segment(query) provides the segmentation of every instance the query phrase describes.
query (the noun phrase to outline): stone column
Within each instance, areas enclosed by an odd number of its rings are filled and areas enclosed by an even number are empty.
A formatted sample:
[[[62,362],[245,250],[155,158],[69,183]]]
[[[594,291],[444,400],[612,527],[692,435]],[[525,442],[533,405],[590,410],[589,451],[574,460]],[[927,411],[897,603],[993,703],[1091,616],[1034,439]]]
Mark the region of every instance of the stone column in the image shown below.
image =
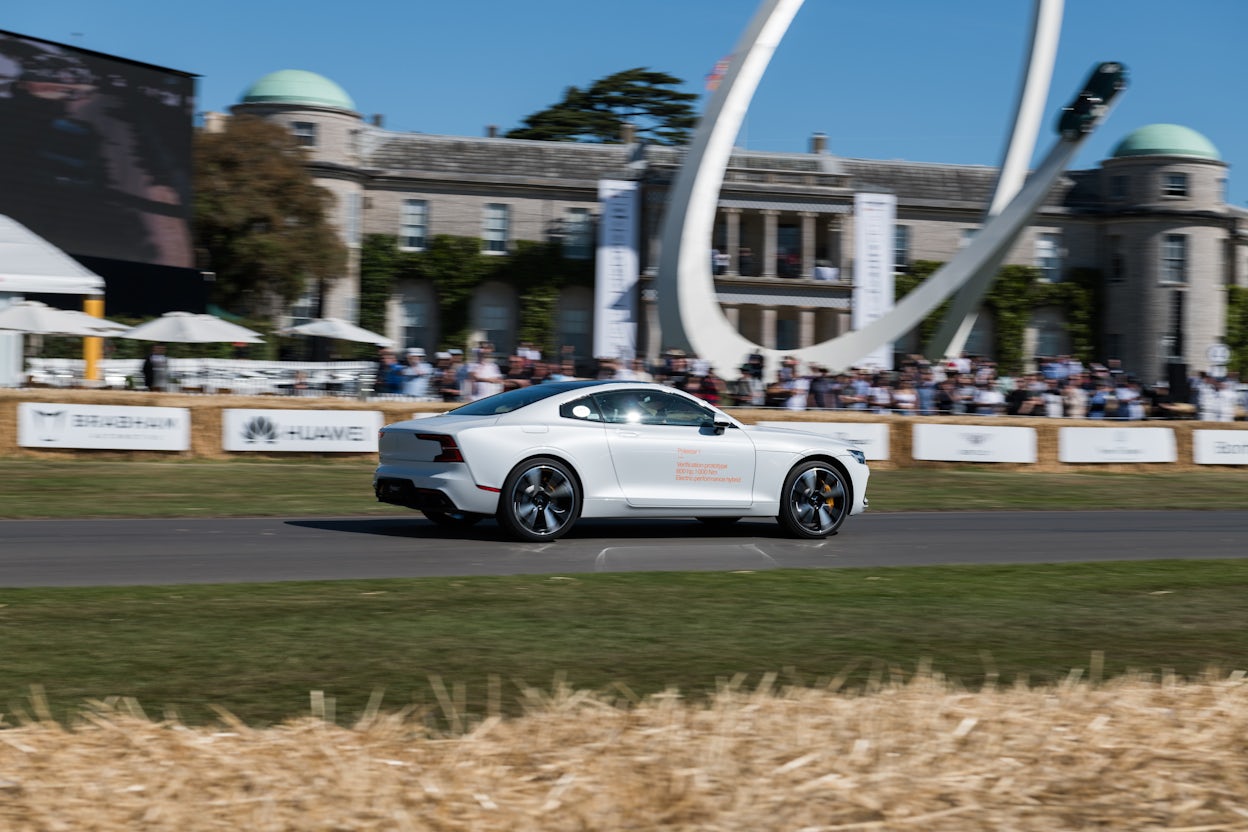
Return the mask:
[[[726,247],[729,260],[727,270],[727,275],[734,276],[739,276],[740,221],[741,209],[737,208],[726,208],[722,210],[725,218],[726,228]]]
[[[804,308],[799,309],[799,322],[798,341],[799,347],[803,348],[811,346],[816,342],[815,336],[816,310],[813,308]]]
[[[768,209],[761,212],[764,218],[763,261],[760,276],[765,277],[776,277],[776,266],[778,243],[777,237],[778,219],[779,211]]]
[[[721,307],[725,316],[734,329],[740,332],[740,307],[736,304],[729,304]]]
[[[834,251],[834,260],[833,264],[839,271],[839,276],[842,281],[850,282],[851,278],[850,270],[851,262],[850,248],[846,241],[852,239],[853,227],[853,214],[835,215],[829,226],[829,232],[832,238],[832,244]]]
[[[777,312],[774,307],[763,307],[760,311],[761,346],[770,349],[775,349],[776,339],[776,332]]]
[[[802,243],[801,254],[801,272],[799,277],[808,279],[813,277],[815,264],[816,238],[816,214],[812,212],[801,212]]]

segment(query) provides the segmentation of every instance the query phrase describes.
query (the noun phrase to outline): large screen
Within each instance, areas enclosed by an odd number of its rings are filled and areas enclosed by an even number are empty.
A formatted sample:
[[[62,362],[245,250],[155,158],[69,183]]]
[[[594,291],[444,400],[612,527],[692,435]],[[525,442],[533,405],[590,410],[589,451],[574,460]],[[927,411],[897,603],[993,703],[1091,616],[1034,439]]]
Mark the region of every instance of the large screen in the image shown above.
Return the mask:
[[[0,31],[0,210],[70,254],[175,267],[193,266],[191,234],[191,149],[194,106],[194,76],[11,33]]]

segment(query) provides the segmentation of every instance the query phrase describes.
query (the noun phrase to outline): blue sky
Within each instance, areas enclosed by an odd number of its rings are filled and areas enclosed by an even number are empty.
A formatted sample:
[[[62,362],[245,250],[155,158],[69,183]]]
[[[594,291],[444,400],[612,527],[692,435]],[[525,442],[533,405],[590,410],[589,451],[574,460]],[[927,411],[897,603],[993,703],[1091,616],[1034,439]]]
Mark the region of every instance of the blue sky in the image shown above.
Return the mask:
[[[255,79],[275,70],[293,68],[318,72],[342,84],[364,114],[382,113],[389,129],[480,136],[488,125],[516,127],[525,116],[558,101],[564,89],[639,65],[684,78],[687,90],[704,93],[704,78],[718,59],[730,54],[757,0],[632,0],[616,3],[581,0],[473,0],[339,3],[322,0],[189,3],[148,0],[59,0],[55,3],[11,3],[0,15],[0,28],[199,74],[199,110],[226,110]],[[1026,0],[807,0],[778,51],[757,94],[737,145],[759,150],[803,151],[813,132],[826,132],[830,151],[847,157],[999,165],[1019,81],[1032,4]],[[1206,135],[1231,165],[1229,201],[1248,206],[1248,116],[1242,87],[1248,76],[1248,0],[1067,0],[1049,111],[1055,115],[1096,62],[1115,59],[1127,65],[1132,82],[1107,122],[1089,140],[1074,166],[1094,167],[1128,131],[1155,122],[1181,123]]]

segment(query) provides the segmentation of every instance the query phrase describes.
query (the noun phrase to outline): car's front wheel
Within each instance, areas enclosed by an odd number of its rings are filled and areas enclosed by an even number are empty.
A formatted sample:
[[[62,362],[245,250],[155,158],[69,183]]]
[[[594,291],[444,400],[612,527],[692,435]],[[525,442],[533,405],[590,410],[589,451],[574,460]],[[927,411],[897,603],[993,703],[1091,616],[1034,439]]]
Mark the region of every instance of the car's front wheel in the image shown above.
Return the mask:
[[[513,536],[523,540],[538,542],[554,540],[564,535],[572,526],[580,514],[582,501],[578,483],[571,471],[561,462],[552,458],[539,457],[522,462],[508,476],[503,485],[497,517],[499,524]]]
[[[784,483],[778,520],[785,529],[795,536],[814,539],[823,538],[837,531],[850,511],[849,490],[844,474],[831,463],[815,460],[797,465],[789,474]]]

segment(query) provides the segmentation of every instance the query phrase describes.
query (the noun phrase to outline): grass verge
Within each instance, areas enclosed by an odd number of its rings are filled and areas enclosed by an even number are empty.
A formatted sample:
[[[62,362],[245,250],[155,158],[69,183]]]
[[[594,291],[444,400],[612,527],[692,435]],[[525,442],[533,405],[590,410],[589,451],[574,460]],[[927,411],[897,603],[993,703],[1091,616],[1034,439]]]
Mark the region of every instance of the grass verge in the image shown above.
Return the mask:
[[[1103,650],[1106,676],[1133,670],[1194,675],[1213,667],[1229,670],[1248,666],[1248,563],[1236,561],[1153,562],[896,569],[637,574],[330,582],[140,588],[0,590],[0,709],[12,712],[41,684],[58,720],[90,698],[131,695],[153,714],[169,707],[191,723],[212,718],[215,704],[256,725],[308,713],[310,691],[320,690],[335,700],[340,721],[357,717],[375,690],[384,690],[386,708],[410,706],[482,715],[498,707],[514,713],[521,687],[549,687],[557,677],[578,688],[609,689],[643,695],[673,687],[698,698],[740,673],[748,684],[775,670],[786,682],[815,685],[841,674],[853,685],[929,663],[934,670],[972,687],[987,677],[1053,682]]]
[[[12,459],[0,459],[0,518],[43,518],[177,516],[329,516],[403,513],[403,509],[375,502],[371,490],[372,460],[208,461],[143,462],[98,460]],[[1248,469],[1136,474],[1106,473],[1016,473],[977,468],[957,470],[921,469],[873,472],[869,494],[873,511],[1035,509],[1241,509],[1248,504]]]

